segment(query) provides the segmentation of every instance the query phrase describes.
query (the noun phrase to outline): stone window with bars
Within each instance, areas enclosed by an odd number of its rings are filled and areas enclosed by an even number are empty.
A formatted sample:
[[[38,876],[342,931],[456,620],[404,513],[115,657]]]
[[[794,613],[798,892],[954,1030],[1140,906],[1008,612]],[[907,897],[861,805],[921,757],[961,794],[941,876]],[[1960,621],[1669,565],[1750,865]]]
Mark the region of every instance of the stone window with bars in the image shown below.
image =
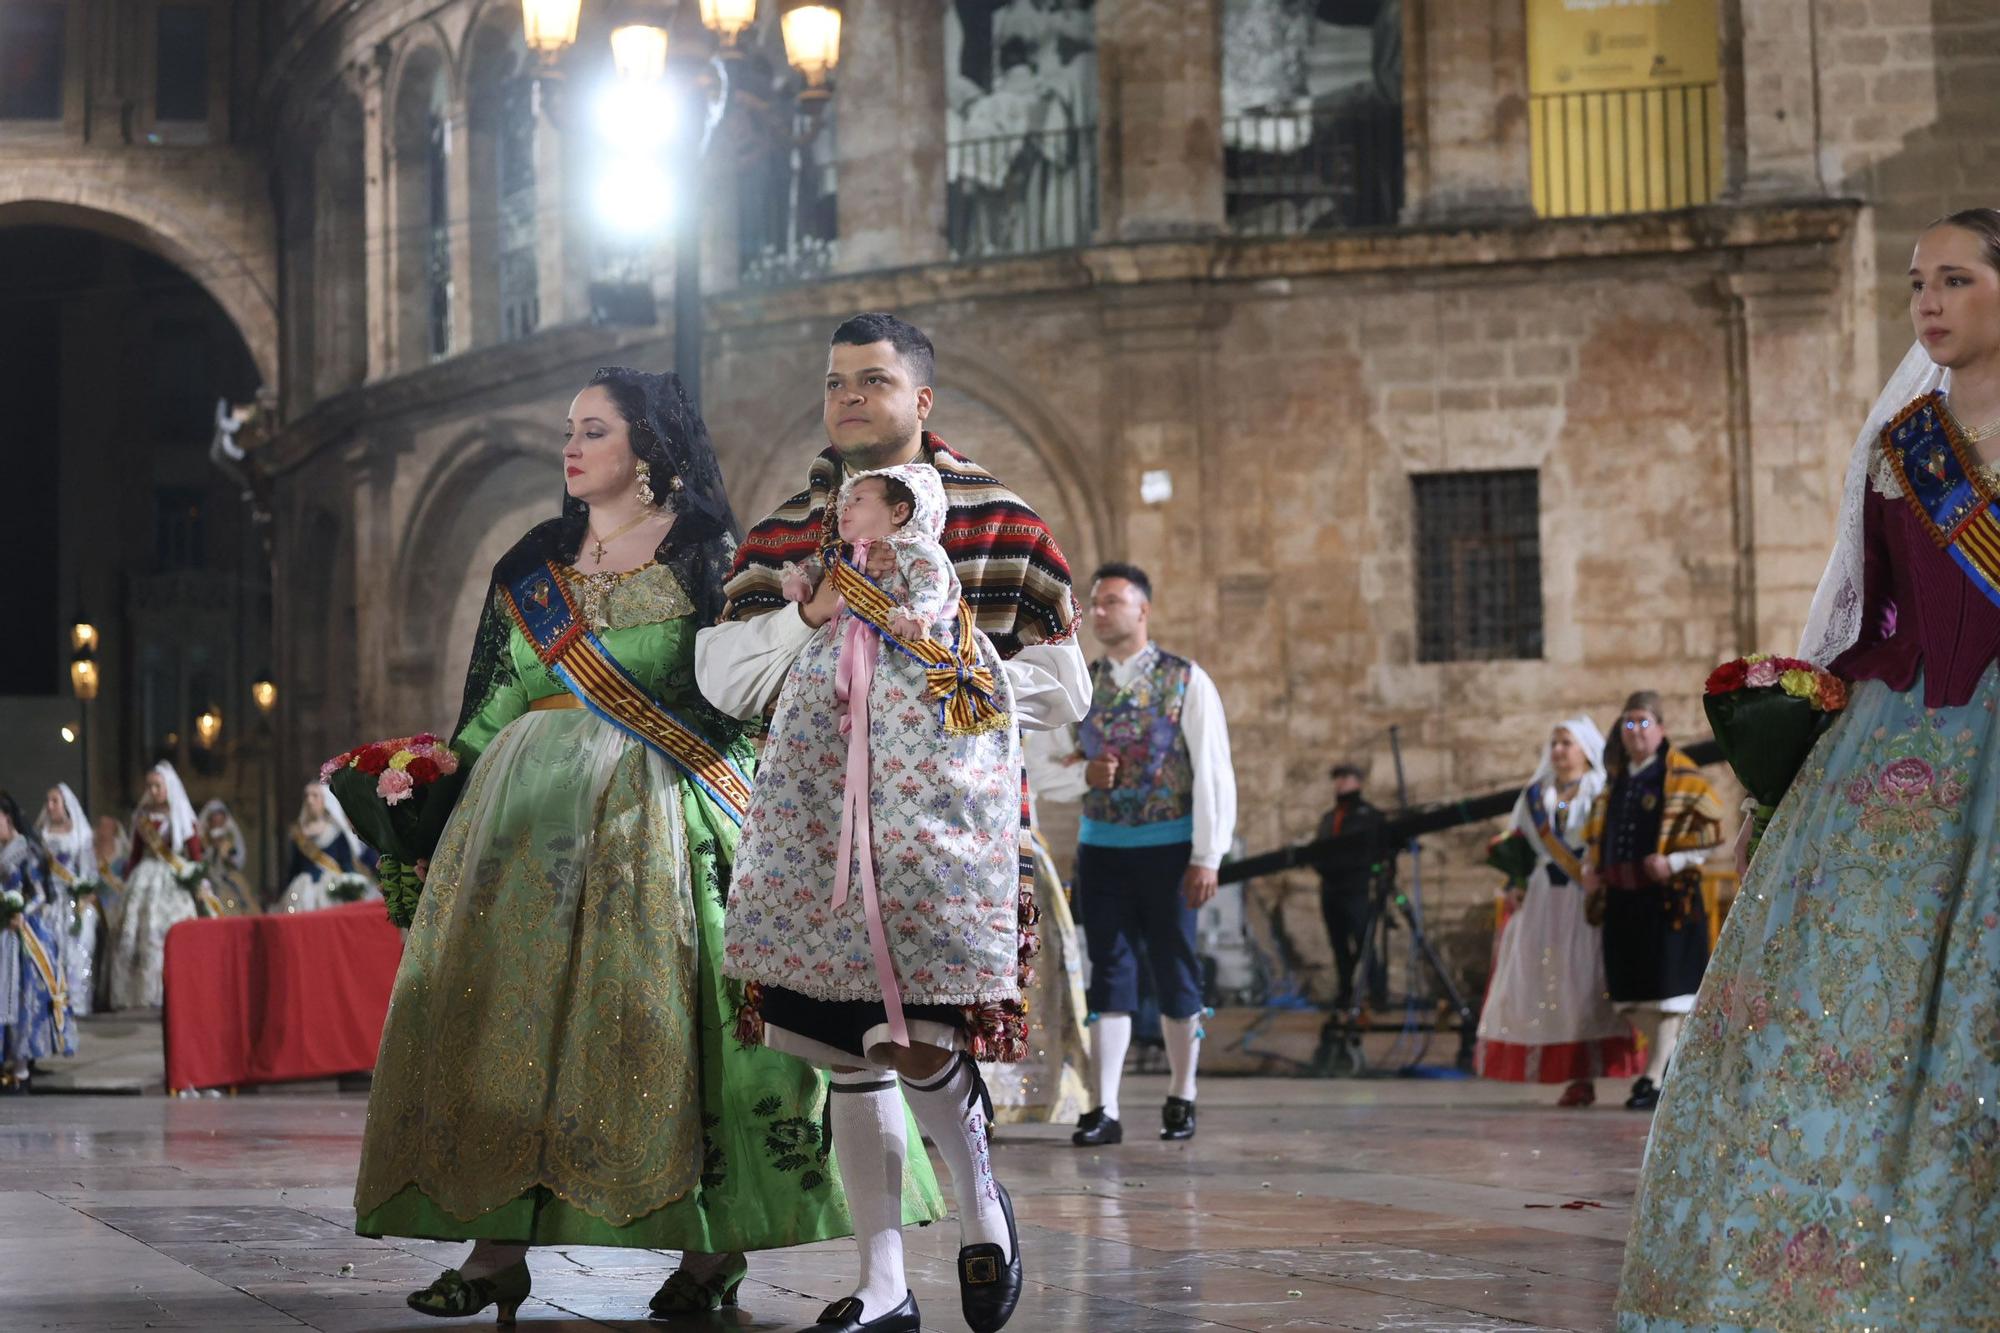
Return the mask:
[[[1535,470],[1429,473],[1413,477],[1419,662],[1539,659],[1543,651],[1543,608],[1539,543],[1539,477]]]

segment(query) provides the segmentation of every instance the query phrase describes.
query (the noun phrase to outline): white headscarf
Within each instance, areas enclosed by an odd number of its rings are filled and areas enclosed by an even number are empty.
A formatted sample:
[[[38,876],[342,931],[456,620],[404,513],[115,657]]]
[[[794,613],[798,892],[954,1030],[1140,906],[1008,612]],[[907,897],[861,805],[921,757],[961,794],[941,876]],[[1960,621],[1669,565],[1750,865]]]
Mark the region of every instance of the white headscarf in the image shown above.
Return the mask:
[[[1834,549],[1811,604],[1798,656],[1825,668],[1859,640],[1864,606],[1864,506],[1877,441],[1890,421],[1917,398],[1934,390],[1949,392],[1949,372],[1933,362],[1921,343],[1914,343],[1874,403],[1855,442],[1846,475]]]
[[[935,467],[928,463],[916,462],[849,475],[842,485],[837,503],[843,505],[852,489],[860,481],[871,478],[895,479],[909,489],[914,501],[913,514],[901,530],[891,536],[925,536],[934,541],[941,541],[948,509],[941,478]]]
[[[166,761],[161,761],[150,771],[162,776],[168,795],[168,846],[176,853],[180,852],[197,828],[196,815],[185,789],[173,765]],[[151,814],[142,807],[134,816]]]
[[[1534,841],[1536,834],[1532,811],[1529,805],[1529,790],[1539,786],[1546,815],[1552,816],[1557,798],[1555,770],[1552,757],[1553,733],[1556,729],[1567,731],[1584,754],[1587,766],[1574,799],[1570,802],[1566,824],[1561,832],[1572,835],[1580,831],[1607,779],[1604,758],[1605,740],[1597,725],[1588,716],[1577,716],[1558,723],[1542,746],[1540,761],[1530,782],[1517,799],[1512,818],[1513,827]]]
[[[59,783],[56,789],[61,795],[70,825],[69,832],[51,833],[46,810],[37,818],[37,829],[52,852],[60,853],[75,862],[80,875],[95,870],[95,837],[77,794],[65,783]]]
[[[232,868],[241,869],[246,863],[247,853],[240,825],[224,801],[217,798],[206,802],[199,812],[204,845],[211,857],[215,852],[208,836],[209,823],[212,812],[219,810],[223,813],[226,823],[226,833],[230,840],[231,849],[228,862]]]
[[[328,784],[320,781],[309,785],[317,788],[323,799],[327,820],[343,834],[354,858],[357,869],[361,868],[363,845],[354,830],[340,803]],[[298,822],[302,829],[307,821],[307,810],[302,803]]]

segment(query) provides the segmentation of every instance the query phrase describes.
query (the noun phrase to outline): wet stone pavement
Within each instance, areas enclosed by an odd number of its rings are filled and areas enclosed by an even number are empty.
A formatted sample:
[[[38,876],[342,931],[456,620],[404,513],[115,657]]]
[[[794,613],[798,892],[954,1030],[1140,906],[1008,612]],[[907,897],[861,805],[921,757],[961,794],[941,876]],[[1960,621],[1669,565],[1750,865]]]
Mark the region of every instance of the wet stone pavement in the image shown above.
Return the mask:
[[[1185,1330],[1390,1330],[1437,1333],[1607,1329],[1647,1118],[1617,1109],[1623,1089],[1601,1083],[1597,1109],[1557,1111],[1552,1090],[1444,1080],[1317,1081],[1264,1078],[1204,1079],[1200,1135],[1187,1144],[1161,1144],[1152,1135],[1164,1081],[1134,1076],[1126,1082],[1126,1145],[1078,1151],[1062,1126],[1003,1127],[996,1162],[1018,1205],[1029,1286],[1010,1329],[1028,1333],[1181,1333]],[[493,1312],[469,1321],[435,1321],[406,1310],[402,1299],[462,1255],[463,1245],[359,1238],[351,1234],[351,1185],[365,1112],[364,1095],[315,1092],[214,1099],[44,1095],[0,1100],[0,1316],[7,1330],[298,1329],[351,1333],[490,1324]],[[795,1330],[845,1290],[853,1249],[843,1241],[754,1256],[740,1311],[667,1323],[646,1320],[646,1301],[673,1264],[671,1253],[582,1248],[535,1251],[535,1294],[520,1316],[540,1329]],[[962,1330],[953,1275],[958,1228],[953,1221],[906,1233],[911,1277],[929,1329]]]

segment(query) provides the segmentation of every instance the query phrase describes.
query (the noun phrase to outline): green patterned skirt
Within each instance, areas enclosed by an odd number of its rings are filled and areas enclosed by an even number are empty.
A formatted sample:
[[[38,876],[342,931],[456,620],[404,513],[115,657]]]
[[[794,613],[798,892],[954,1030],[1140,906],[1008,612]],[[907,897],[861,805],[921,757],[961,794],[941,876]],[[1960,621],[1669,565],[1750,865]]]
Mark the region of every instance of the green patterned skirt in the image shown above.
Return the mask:
[[[357,1233],[723,1252],[783,1247],[850,1234],[851,1224],[830,1158],[824,1076],[789,1056],[734,1040],[739,986],[717,972],[727,874],[737,828],[663,760],[586,711],[530,712],[501,731],[475,768],[436,853],[398,972],[375,1077],[356,1193]],[[905,1176],[905,1221],[928,1223],[944,1212],[927,1156],[915,1152]]]

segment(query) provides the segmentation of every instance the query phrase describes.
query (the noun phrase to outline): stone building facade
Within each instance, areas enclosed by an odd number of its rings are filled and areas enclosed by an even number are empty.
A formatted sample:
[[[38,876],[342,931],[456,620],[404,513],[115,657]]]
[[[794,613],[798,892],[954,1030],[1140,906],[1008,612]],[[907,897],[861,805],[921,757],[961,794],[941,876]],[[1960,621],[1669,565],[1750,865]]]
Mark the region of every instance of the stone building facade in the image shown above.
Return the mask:
[[[953,101],[938,0],[848,0],[830,160],[838,190],[830,272],[794,283],[743,280],[740,150],[711,154],[704,196],[705,413],[746,523],[795,489],[815,449],[825,337],[847,313],[889,308],[926,327],[940,350],[934,427],[1044,510],[1082,578],[1101,559],[1135,560],[1155,577],[1158,638],[1208,666],[1230,712],[1247,850],[1304,839],[1329,801],[1328,763],[1361,759],[1379,802],[1392,794],[1391,727],[1414,802],[1482,792],[1523,778],[1550,723],[1581,710],[1607,719],[1630,688],[1660,688],[1674,735],[1702,734],[1697,691],[1717,659],[1793,643],[1827,550],[1841,470],[1858,416],[1908,341],[1899,274],[1916,228],[1947,208],[1987,202],[2000,135],[2000,13],[1974,0],[1717,0],[1721,122],[1713,203],[1677,211],[1543,220],[1532,210],[1527,47],[1533,5],[1519,0],[1412,0],[1373,7],[1376,64],[1399,80],[1394,224],[1255,230],[1241,224],[1244,140],[1222,112],[1231,0],[1095,0],[1092,224],[1071,246],[954,260]],[[559,430],[568,398],[598,364],[673,365],[670,331],[592,322],[593,288],[622,256],[596,229],[619,182],[604,179],[581,108],[603,23],[590,5],[563,99],[521,98],[518,7],[509,0],[295,0],[272,5],[244,112],[263,128],[263,148],[225,148],[172,174],[75,138],[24,179],[0,147],[0,196],[127,217],[171,257],[176,233],[232,257],[202,265],[283,406],[253,455],[271,487],[275,541],[274,659],[283,690],[285,765],[296,770],[360,737],[448,725],[488,568],[557,499]],[[1310,883],[1258,884],[1252,933],[1319,986],[1326,952]],[[1479,910],[1482,830],[1426,841],[1424,879],[1445,919]],[[272,200],[201,223],[238,154]],[[1504,540],[1461,524],[1524,498],[1534,515]],[[1478,599],[1498,588],[1530,623],[1484,624]]]

